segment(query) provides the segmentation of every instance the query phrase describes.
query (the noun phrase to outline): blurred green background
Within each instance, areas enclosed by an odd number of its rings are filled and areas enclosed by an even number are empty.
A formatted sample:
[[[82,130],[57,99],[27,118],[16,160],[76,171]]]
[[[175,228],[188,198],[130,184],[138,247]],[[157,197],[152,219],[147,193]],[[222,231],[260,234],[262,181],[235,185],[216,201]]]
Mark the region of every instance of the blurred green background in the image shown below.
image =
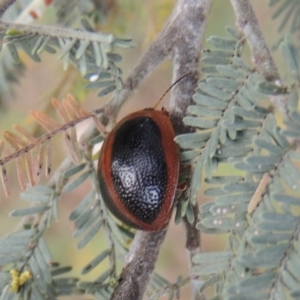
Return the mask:
[[[68,92],[72,92],[86,109],[94,109],[102,106],[109,98],[98,98],[95,92],[88,93],[83,90],[84,82],[78,71],[71,68],[65,72],[62,68],[62,63],[54,55],[42,54],[42,63],[36,64],[23,54],[21,56],[26,66],[25,76],[21,77],[20,84],[15,87],[15,95],[8,97],[6,108],[0,110],[0,131],[11,130],[12,125],[17,123],[37,134],[41,133],[29,116],[29,110],[51,111],[50,101],[53,96],[60,99]],[[167,19],[173,8],[175,1],[171,0],[143,0],[110,1],[114,5],[106,23],[101,28],[104,32],[113,33],[119,36],[128,36],[132,37],[136,47],[122,51],[123,60],[119,65],[123,71],[123,79],[129,74],[145,49],[158,33]],[[91,187],[87,182],[72,193],[64,195],[60,203],[60,221],[52,224],[45,237],[56,260],[66,265],[74,265],[73,276],[80,276],[80,270],[93,258],[104,249],[106,241],[104,235],[100,232],[83,250],[77,250],[76,246],[78,241],[72,237],[73,225],[68,219],[69,215],[79,202],[87,193]],[[157,271],[173,283],[180,274],[184,276],[188,275],[188,262],[185,247],[185,234],[182,226],[175,226],[172,219],[157,265]],[[172,72],[172,65],[167,61],[147,79],[133,98],[128,101],[121,111],[119,118],[135,110],[152,106],[171,84]],[[8,216],[9,212],[14,209],[28,206],[28,204],[19,198],[20,189],[17,182],[14,163],[10,163],[8,167],[8,173],[12,195],[6,199],[0,187],[0,237],[13,230],[20,220]],[[229,25],[234,26],[235,18],[229,1],[214,0],[208,22],[206,36],[226,34],[225,26]],[[267,7],[267,1],[251,0],[268,45],[273,45],[278,37],[276,33],[277,23],[271,19],[273,11]],[[215,251],[224,247],[225,236],[213,237],[202,235],[202,251]],[[66,152],[60,136],[55,141],[53,151],[54,169],[62,161]],[[103,264],[81,279],[85,281],[91,280],[98,276],[107,267]],[[50,8],[48,14],[39,22],[46,23],[53,22],[53,13]],[[280,67],[282,60],[277,50],[273,56]],[[181,299],[188,299],[190,294],[186,287],[183,291]],[[78,132],[83,132],[88,124],[88,122],[79,125]],[[210,200],[202,196],[200,191],[199,198],[200,204]],[[91,299],[91,296],[83,295],[75,299]],[[232,168],[222,168],[222,172],[232,172]],[[164,100],[164,105],[168,104],[168,95]],[[48,182],[44,177],[42,182]]]

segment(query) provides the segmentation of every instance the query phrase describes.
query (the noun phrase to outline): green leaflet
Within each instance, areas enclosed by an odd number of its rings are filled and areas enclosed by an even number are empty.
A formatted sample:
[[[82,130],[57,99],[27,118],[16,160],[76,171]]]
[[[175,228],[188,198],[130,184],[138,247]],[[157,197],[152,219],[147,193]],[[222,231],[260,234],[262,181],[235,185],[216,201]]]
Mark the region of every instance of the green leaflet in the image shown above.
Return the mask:
[[[54,278],[54,276],[58,276],[66,273],[71,271],[72,269],[72,267],[70,266],[66,266],[64,267],[59,267],[52,269],[51,270],[51,274]]]
[[[86,84],[85,87],[87,89],[95,89],[100,88],[113,86],[115,82],[114,80],[110,80],[106,81],[97,81]]]
[[[7,44],[8,51],[10,52],[12,58],[15,63],[20,63],[20,60],[16,46],[13,44]]]
[[[230,91],[233,90],[237,90],[241,85],[243,83],[234,79],[217,77],[207,78],[208,85],[209,84],[216,87],[223,88],[226,90]]]
[[[294,190],[299,190],[300,188],[300,183],[297,177],[293,177],[293,176],[290,172],[289,168],[284,165],[282,166],[281,166],[279,175],[286,183],[287,184]]]
[[[293,125],[299,127],[300,125],[300,116],[298,112],[292,111],[294,112],[292,112],[289,114],[291,118],[296,124]]]
[[[192,203],[188,201],[187,200],[188,205],[187,206],[186,212],[185,214],[187,219],[190,224],[194,224],[193,223],[195,219],[194,211],[193,210]]]
[[[87,245],[87,244],[98,232],[102,226],[103,225],[103,221],[101,220],[97,222],[86,235],[82,238],[78,244],[78,249],[82,249],[83,247]]]
[[[276,244],[282,242],[288,242],[288,241],[291,237],[291,235],[287,233],[274,233],[270,234],[269,232],[267,233],[260,233],[257,235],[251,235],[250,239],[249,240],[253,245],[260,244]]]
[[[21,256],[17,253],[18,254],[9,255],[5,254],[7,255],[0,256],[0,265],[3,266],[8,264],[15,263],[22,260],[22,256]]]
[[[50,207],[47,205],[43,205],[39,206],[31,207],[28,208],[15,210],[10,213],[11,216],[18,217],[30,215],[32,215],[45,212],[45,211],[49,210]]]
[[[222,89],[216,88],[218,87],[214,87],[207,83],[202,82],[198,84],[198,88],[207,94],[216,98],[219,99],[226,101],[230,100],[232,98],[232,94]]]
[[[230,251],[224,251],[222,252],[217,252],[201,253],[194,256],[192,260],[194,264],[203,264],[208,263],[206,264],[217,262],[227,261],[231,259],[233,257],[233,253]]]
[[[39,267],[40,271],[40,276],[45,283],[49,283],[53,280],[52,279],[48,264],[47,263],[40,248],[38,246],[36,249],[35,247],[34,254],[35,260],[37,263]]]
[[[290,232],[293,231],[295,227],[295,223],[291,222],[284,223],[280,223],[269,221],[262,221],[257,224],[257,228],[265,232],[273,232],[271,231],[278,232],[286,231]]]
[[[51,195],[42,195],[44,194],[33,193],[33,191],[24,191],[26,192],[22,192],[20,195],[21,198],[27,201],[34,202],[49,202],[51,199]]]
[[[214,56],[206,56],[205,54],[205,56],[201,58],[201,63],[205,64],[206,65],[212,65],[214,66],[218,64],[223,65],[225,65],[230,64],[231,60],[230,57]]]
[[[106,95],[112,92],[117,88],[116,85],[112,85],[108,87],[103,89],[98,93],[98,97],[101,97]]]
[[[267,247],[261,250],[254,254],[255,253],[249,253],[241,255],[237,262],[237,263],[243,267],[246,267],[251,269],[260,268],[264,268],[269,270],[277,266],[279,262],[283,257],[288,246],[287,244],[281,244],[279,245],[278,245]]]
[[[42,253],[45,260],[48,265],[50,265],[54,260],[49,248],[44,239],[44,238],[41,237],[39,240],[38,245],[41,252]]]
[[[223,190],[226,192],[237,193],[246,192],[250,192],[250,193],[255,191],[257,187],[257,183],[251,182],[240,182],[238,183],[229,183],[223,186]]]
[[[295,280],[295,279],[287,270],[283,270],[281,273],[281,280],[283,284],[287,287],[289,291],[295,291],[299,290],[299,282]]]
[[[210,133],[188,133],[190,134],[185,134],[176,136],[174,140],[177,142],[182,149],[188,149],[201,148],[205,145],[206,141],[210,136]]]
[[[266,113],[260,112],[261,111],[255,109],[255,107],[254,106],[251,111],[251,109],[246,109],[238,106],[234,106],[233,109],[234,114],[238,116],[247,118],[252,119],[256,119],[260,120],[264,118],[265,114]]]
[[[265,141],[265,140],[259,138],[255,138],[254,141],[255,145],[260,148],[263,149],[267,150],[269,152],[274,155],[282,155],[284,150],[280,147]]]
[[[212,118],[216,118],[216,119],[221,117],[224,111],[216,109],[214,110],[211,109],[203,106],[197,105],[190,105],[188,108],[188,112],[191,114],[199,116]]]
[[[77,178],[74,180],[68,183],[63,189],[63,193],[68,193],[72,191],[76,188],[81,184],[89,177],[90,173],[89,171],[86,171]]]
[[[239,93],[236,97],[237,101],[241,107],[242,107],[247,110],[251,110],[253,107],[253,106],[252,102],[247,99],[249,98],[246,98],[243,94]]]
[[[89,141],[89,145],[93,146],[94,145],[95,145],[104,141],[104,137],[103,136],[99,134],[100,135],[98,135]]]
[[[238,285],[233,286],[228,289],[227,288],[227,293],[233,295],[240,294],[244,296],[246,300],[249,293],[252,294],[255,290],[255,293],[264,294],[262,293],[267,292],[267,287],[271,285],[276,275],[275,272],[270,271],[262,274],[256,275],[254,275],[241,281]],[[264,298],[259,298],[262,299]]]
[[[191,181],[191,197],[190,199],[192,204],[195,205],[197,201],[197,197],[198,187],[200,186],[202,177],[202,172],[203,164],[201,159],[199,159],[195,167]]]
[[[280,45],[280,49],[287,63],[291,73],[295,80],[298,81],[300,80],[300,62],[299,53],[296,47],[293,42],[291,35],[286,35],[283,42]]]
[[[289,205],[296,205],[296,206],[300,205],[300,198],[299,198],[292,196],[284,194],[273,194],[272,196],[274,200],[278,201],[280,203],[285,203]]]
[[[256,128],[260,126],[260,122],[259,121],[255,121],[239,119],[235,119],[233,123],[232,123],[228,120],[226,120],[221,124],[228,129],[233,128],[236,130],[244,130],[250,128]]]
[[[239,227],[241,226],[241,222],[236,220],[229,217],[217,216],[219,217],[203,218],[201,222],[202,225],[208,228],[218,228],[225,232]]]
[[[223,101],[207,95],[199,93],[197,93],[193,96],[193,100],[198,104],[209,107],[222,110],[226,108],[228,104],[227,103]]]
[[[26,40],[21,40],[19,43],[26,54],[33,60],[38,63],[42,61],[41,60],[37,53],[32,52],[32,47],[31,43],[28,40],[24,39]]]
[[[212,208],[211,206],[210,212],[214,215],[216,215],[225,216],[237,213],[244,213],[247,211],[248,203],[239,203],[241,204],[229,205],[226,204],[222,205],[217,205],[215,204]]]
[[[84,169],[86,165],[86,163],[82,163],[82,164],[75,166],[65,171],[62,176],[66,178],[68,178],[78,173]]]
[[[223,188],[224,187],[218,187],[216,188],[210,188],[205,190],[204,193],[205,196],[212,197],[221,196],[225,194],[231,194],[231,192],[225,192]]]
[[[228,147],[223,147],[217,150],[216,155],[216,157],[220,158],[237,157],[243,157],[248,154],[251,150],[251,147],[245,147],[244,144],[237,144],[236,146]]]
[[[208,40],[210,44],[214,47],[225,50],[232,51],[234,50],[236,45],[237,41],[236,39],[227,38],[216,36],[211,36]]]
[[[176,211],[175,215],[174,222],[176,225],[180,224],[182,220],[182,206],[181,202],[179,202],[176,207]]]
[[[43,294],[45,294],[47,291],[47,285],[42,276],[41,270],[39,264],[39,263],[34,255],[32,255],[29,260],[29,264],[32,275],[35,280],[36,285],[38,290]]]
[[[294,251],[290,253],[289,259],[286,264],[286,268],[294,277],[295,278],[299,281],[300,279],[300,260],[299,253],[295,251]]]
[[[215,126],[217,122],[216,120],[207,119],[196,117],[194,117],[188,116],[184,118],[183,121],[185,125],[190,126],[201,128],[211,128]]]
[[[221,196],[219,197],[215,200],[217,204],[231,205],[243,203],[248,203],[250,200],[252,196],[253,192],[249,192],[247,193],[237,194]]]
[[[207,65],[209,66],[204,66],[200,68],[201,73],[206,74],[214,74],[218,73],[218,72],[215,66],[211,66]]]
[[[82,275],[86,274],[92,270],[96,267],[104,260],[110,255],[111,251],[111,250],[108,249],[102,252],[98,255],[89,263],[82,269],[81,273]]]
[[[94,197],[95,197],[94,191],[90,191],[85,197],[78,205],[75,209],[71,214],[69,218],[69,220],[73,221],[78,218],[80,214],[84,211],[86,207],[88,207],[91,202],[94,201]]]
[[[260,167],[258,166],[270,165],[274,166],[275,164],[279,163],[280,159],[280,157],[276,156],[265,156],[254,155],[247,157],[245,160],[246,163],[250,165]]]
[[[298,106],[298,102],[299,96],[298,89],[294,87],[292,87],[288,95],[288,107],[291,113],[292,112],[297,111]]]
[[[202,275],[207,275],[219,273],[225,270],[228,266],[228,262],[227,261],[225,262],[221,262],[206,264],[204,264],[198,267],[199,266],[192,268],[192,270],[193,274]]]
[[[200,152],[196,150],[188,150],[186,151],[181,151],[180,154],[180,160],[181,162],[185,162],[190,161],[196,158],[200,155]]]
[[[75,221],[75,224],[76,228],[81,228],[90,218],[94,211],[94,209],[90,209],[92,208],[88,209],[83,212],[82,213]]]
[[[236,183],[242,180],[242,177],[238,176],[216,176],[218,177],[213,177],[208,179],[207,177],[204,181],[210,184],[219,184],[232,183]]]
[[[278,95],[285,94],[286,92],[286,88],[281,86],[279,86],[272,82],[260,82],[258,86],[258,90],[262,93],[269,95]]]
[[[98,277],[95,281],[95,282],[99,283],[103,283],[104,281],[110,277],[111,271],[109,268],[108,270],[107,270]]]
[[[219,65],[215,67],[219,72],[230,78],[243,79],[247,78],[246,77],[246,73],[242,72],[243,71],[239,69],[235,69],[231,66],[233,65],[225,66],[227,65]]]
[[[77,226],[72,235],[75,239],[76,238],[82,235],[96,220],[100,218],[100,210],[99,206],[98,206],[94,208],[91,214],[87,214],[88,218],[89,217],[87,221],[83,222],[83,221],[79,223],[80,222],[77,222]]]

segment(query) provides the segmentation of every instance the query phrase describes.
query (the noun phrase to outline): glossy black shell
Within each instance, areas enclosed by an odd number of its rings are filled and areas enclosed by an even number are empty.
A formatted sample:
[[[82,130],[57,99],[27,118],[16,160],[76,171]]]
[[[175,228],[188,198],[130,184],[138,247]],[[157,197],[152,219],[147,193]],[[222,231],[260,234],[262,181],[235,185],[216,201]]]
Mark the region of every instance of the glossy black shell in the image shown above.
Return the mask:
[[[99,185],[102,196],[107,206],[115,216],[128,225],[138,228],[146,227],[152,231],[151,224],[158,223],[154,226],[162,226],[165,221],[164,218],[168,221],[173,202],[173,193],[175,195],[174,181],[177,185],[177,175],[178,161],[174,163],[174,166],[168,166],[166,156],[167,150],[163,141],[161,124],[168,122],[166,127],[170,133],[169,142],[173,147],[172,151],[177,154],[177,149],[176,145],[173,141],[173,130],[168,120],[165,116],[161,116],[155,112],[155,116],[159,116],[158,121],[163,117],[163,122],[159,125],[156,119],[151,117],[151,113],[149,112],[133,118],[129,118],[122,120],[110,134],[104,144],[100,153],[98,172],[99,180]],[[169,180],[170,170],[175,170],[175,180]],[[165,201],[171,202],[168,206]],[[171,186],[174,191],[170,191]],[[157,220],[159,215],[161,220]]]
[[[150,224],[155,220],[161,208],[162,202],[165,194],[167,181],[167,169],[163,149],[161,143],[161,136],[160,131],[156,123],[150,117],[140,117],[135,119],[126,121],[116,134],[114,145],[112,151],[112,160],[111,171],[115,189],[118,196],[124,205],[135,217],[143,222]]]

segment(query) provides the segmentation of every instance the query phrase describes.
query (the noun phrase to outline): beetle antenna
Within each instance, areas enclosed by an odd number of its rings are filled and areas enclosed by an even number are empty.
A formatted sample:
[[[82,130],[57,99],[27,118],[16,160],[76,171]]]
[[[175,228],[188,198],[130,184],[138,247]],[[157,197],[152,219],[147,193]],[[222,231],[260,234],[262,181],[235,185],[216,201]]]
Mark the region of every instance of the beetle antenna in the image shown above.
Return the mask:
[[[190,72],[182,76],[173,83],[165,92],[161,97],[155,104],[153,107],[153,109],[156,109],[157,108],[159,104],[165,96],[173,87],[175,85],[184,78],[191,74],[193,72]]]

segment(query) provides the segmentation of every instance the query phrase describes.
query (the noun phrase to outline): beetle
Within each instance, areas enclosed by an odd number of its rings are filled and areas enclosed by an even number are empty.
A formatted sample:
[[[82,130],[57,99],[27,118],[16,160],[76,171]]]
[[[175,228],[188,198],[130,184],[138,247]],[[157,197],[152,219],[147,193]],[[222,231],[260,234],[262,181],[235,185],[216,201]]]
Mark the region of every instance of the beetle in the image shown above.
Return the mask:
[[[179,166],[179,151],[177,145],[174,141],[175,134],[167,112],[165,110],[159,111],[150,108],[132,113],[122,119],[107,136],[100,151],[100,156],[98,162],[98,175],[100,192],[105,203],[109,210],[119,219],[125,224],[138,229],[149,231],[156,231],[164,229],[169,222],[172,212],[178,180]]]

